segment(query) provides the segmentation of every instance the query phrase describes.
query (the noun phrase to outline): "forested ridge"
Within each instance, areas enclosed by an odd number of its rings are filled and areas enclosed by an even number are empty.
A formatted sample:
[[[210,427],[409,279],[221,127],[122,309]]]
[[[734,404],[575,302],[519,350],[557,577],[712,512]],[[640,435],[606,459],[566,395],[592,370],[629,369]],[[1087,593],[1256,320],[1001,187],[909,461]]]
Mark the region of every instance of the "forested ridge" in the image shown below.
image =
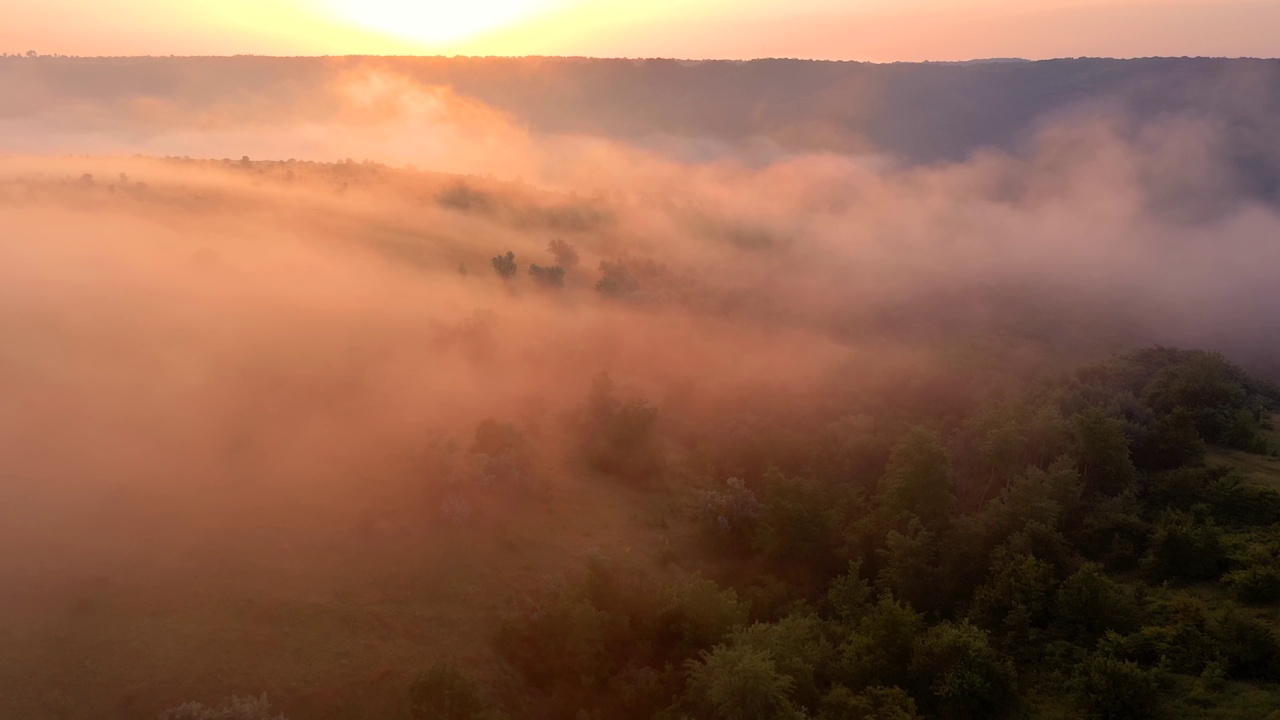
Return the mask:
[[[1276,112],[1280,104],[1280,61],[1265,59],[1183,58],[1106,59],[1088,58],[967,64],[827,62],[789,59],[702,61],[536,57],[191,57],[81,58],[12,56],[0,58],[0,82],[13,91],[0,98],[0,122],[7,122],[9,150],[85,133],[135,144],[141,139],[256,122],[264,131],[299,121],[324,122],[338,119],[349,102],[342,81],[353,76],[380,75],[405,79],[413,89],[444,87],[507,113],[540,133],[602,136],[664,148],[675,138],[679,154],[697,160],[724,155],[728,148],[763,143],[762,159],[797,151],[884,154],[912,163],[957,162],[980,150],[1022,151],[1047,124],[1115,114],[1144,124],[1181,116],[1200,118],[1223,131],[1231,168],[1228,180],[1237,192],[1270,200],[1280,186],[1280,161],[1268,140],[1276,131]]]
[[[801,436],[781,427],[726,443],[699,443],[668,476],[700,480],[702,489],[690,493],[653,479],[659,452],[649,436],[659,411],[616,404],[606,379],[598,379],[589,407],[598,415],[582,458],[614,482],[659,482],[647,491],[681,494],[704,551],[703,578],[662,582],[603,555],[541,595],[524,598],[495,632],[494,647],[520,680],[511,716],[675,718],[917,718],[1082,717],[1090,718],[1265,717],[1277,710],[1280,647],[1274,607],[1280,600],[1280,491],[1242,478],[1223,452],[1276,458],[1277,386],[1251,377],[1215,353],[1154,347],[1042,381],[1005,401],[984,403],[962,418],[899,417],[886,422],[863,418]],[[445,663],[418,678],[410,699],[417,718],[498,716],[491,694]],[[520,457],[517,429],[499,441],[491,423],[477,430],[476,449]]]

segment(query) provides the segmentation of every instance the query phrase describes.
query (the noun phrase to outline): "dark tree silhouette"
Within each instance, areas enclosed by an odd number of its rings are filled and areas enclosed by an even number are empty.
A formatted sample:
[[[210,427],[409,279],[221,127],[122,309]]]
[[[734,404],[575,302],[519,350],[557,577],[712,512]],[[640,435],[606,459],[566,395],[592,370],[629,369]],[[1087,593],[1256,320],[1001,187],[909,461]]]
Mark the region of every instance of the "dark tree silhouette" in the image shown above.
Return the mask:
[[[509,251],[504,255],[495,256],[491,259],[491,263],[498,275],[505,280],[510,280],[514,278],[518,270],[518,266],[515,260],[515,256],[513,252]]]

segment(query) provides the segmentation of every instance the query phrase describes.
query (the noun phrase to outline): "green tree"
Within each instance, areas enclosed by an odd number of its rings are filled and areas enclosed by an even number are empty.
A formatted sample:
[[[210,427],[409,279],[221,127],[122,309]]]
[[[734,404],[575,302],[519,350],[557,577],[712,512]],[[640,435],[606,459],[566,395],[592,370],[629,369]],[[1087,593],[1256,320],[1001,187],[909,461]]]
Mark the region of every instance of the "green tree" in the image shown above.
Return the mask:
[[[840,684],[856,690],[876,685],[906,687],[911,685],[912,676],[909,670],[916,640],[925,630],[924,618],[909,606],[903,604],[886,594],[872,607],[842,639],[837,651],[838,657],[835,669]]]
[[[1002,548],[997,552],[990,578],[975,591],[969,615],[971,621],[992,633],[1002,647],[1013,652],[1024,652],[1039,646],[1039,631],[1049,623],[1055,586],[1054,568],[1050,564],[1031,555],[1011,552]]]
[[[536,264],[532,264],[529,269],[530,274],[538,285],[550,288],[560,288],[564,286],[565,278],[565,269],[559,265],[546,267]]]
[[[1089,562],[1064,581],[1058,590],[1055,602],[1055,624],[1062,628],[1068,636],[1090,645],[1109,631],[1122,633],[1131,632],[1137,628],[1141,615],[1141,609],[1132,591],[1105,575],[1100,566]]]
[[[835,686],[824,698],[817,716],[818,720],[916,720],[920,719],[915,702],[908,693],[900,688],[876,686],[867,688],[857,693],[842,686]]]
[[[817,616],[795,612],[774,623],[758,623],[739,630],[731,637],[730,644],[768,652],[780,673],[792,679],[793,684],[791,696],[799,708],[817,708],[822,700],[822,676],[834,658],[835,648],[827,638],[824,625]]]
[[[1130,450],[1123,423],[1105,414],[1102,410],[1095,407],[1078,414],[1074,419],[1074,453],[1079,463],[1086,490],[1093,494],[1115,495],[1129,487],[1136,477],[1136,472],[1130,456]]]
[[[764,556],[794,577],[806,570],[824,579],[831,576],[837,568],[836,554],[842,541],[838,531],[834,499],[823,484],[811,480],[785,477],[775,470],[766,474],[759,526],[755,541],[756,547]]]
[[[804,714],[790,698],[795,684],[793,678],[781,672],[770,652],[745,646],[720,645],[712,650],[703,652],[698,660],[690,662],[686,702],[700,717],[709,720],[802,720]]]
[[[574,246],[560,238],[557,238],[550,241],[547,249],[556,259],[558,265],[563,268],[568,269],[572,269],[578,266],[580,260],[578,252]]]
[[[913,517],[904,532],[890,531],[885,540],[885,547],[878,552],[882,560],[882,567],[877,578],[877,586],[882,592],[887,591],[923,610],[940,610],[947,599],[947,594],[939,591],[938,578],[942,576],[938,563],[938,548],[935,534],[926,529],[918,518]]]
[[[595,286],[596,290],[606,296],[619,298],[631,295],[639,290],[639,283],[624,261],[612,263],[603,260],[600,265],[601,276]]]
[[[514,278],[518,270],[518,266],[516,262],[514,253],[509,251],[504,255],[495,256],[491,259],[491,263],[496,273],[505,280],[510,280]]]
[[[912,671],[926,690],[937,717],[943,720],[962,719],[984,720],[1008,716],[1017,706],[1014,668],[992,648],[985,632],[968,622],[958,623],[944,622],[932,628],[917,641],[911,663]]]
[[[1144,470],[1170,470],[1186,466],[1197,466],[1203,463],[1206,452],[1206,444],[1197,431],[1194,414],[1182,407],[1178,407],[1168,414],[1160,414],[1134,447],[1133,453],[1135,465]]]
[[[870,608],[871,590],[865,579],[861,577],[861,561],[849,562],[848,571],[834,579],[830,585],[826,594],[824,605],[832,616],[839,622],[852,625],[865,615]]]
[[[945,453],[936,435],[918,427],[906,435],[894,448],[882,482],[884,506],[892,513],[905,519],[918,518],[926,529],[935,530],[948,526],[954,501],[949,464]]]

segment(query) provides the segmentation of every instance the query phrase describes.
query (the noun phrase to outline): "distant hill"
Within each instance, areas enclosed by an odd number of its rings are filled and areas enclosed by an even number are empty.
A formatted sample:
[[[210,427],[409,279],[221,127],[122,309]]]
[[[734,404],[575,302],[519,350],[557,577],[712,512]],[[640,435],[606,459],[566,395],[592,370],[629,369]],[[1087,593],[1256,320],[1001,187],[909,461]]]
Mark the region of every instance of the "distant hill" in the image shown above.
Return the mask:
[[[1236,183],[1244,192],[1271,197],[1280,186],[1280,71],[1280,60],[1165,58],[1140,59],[980,60],[963,63],[881,64],[787,60],[685,62],[681,61],[566,58],[264,58],[6,58],[0,59],[0,121],[7,128],[36,118],[44,132],[156,132],[208,112],[224,124],[294,113],[321,120],[338,108],[331,81],[355,70],[391,70],[424,85],[446,85],[511,114],[538,132],[593,134],[636,141],[662,137],[712,138],[731,143],[764,137],[782,149],[886,153],[909,163],[958,160],[984,147],[1018,150],[1047,122],[1071,113],[1104,111],[1144,121],[1184,115],[1223,129]]]

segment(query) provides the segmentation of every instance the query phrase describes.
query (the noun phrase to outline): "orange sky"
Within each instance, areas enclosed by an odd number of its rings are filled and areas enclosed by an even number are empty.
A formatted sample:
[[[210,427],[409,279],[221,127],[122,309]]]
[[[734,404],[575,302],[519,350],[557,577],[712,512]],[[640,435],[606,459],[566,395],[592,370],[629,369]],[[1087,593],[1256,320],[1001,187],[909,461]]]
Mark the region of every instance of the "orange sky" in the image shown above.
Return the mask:
[[[1280,56],[1280,0],[438,0],[1,0],[5,6],[0,32],[0,52],[37,52],[79,55],[306,54],[379,54],[570,55],[705,58],[793,57],[870,60],[954,60],[984,57],[1143,56],[1157,55]]]

